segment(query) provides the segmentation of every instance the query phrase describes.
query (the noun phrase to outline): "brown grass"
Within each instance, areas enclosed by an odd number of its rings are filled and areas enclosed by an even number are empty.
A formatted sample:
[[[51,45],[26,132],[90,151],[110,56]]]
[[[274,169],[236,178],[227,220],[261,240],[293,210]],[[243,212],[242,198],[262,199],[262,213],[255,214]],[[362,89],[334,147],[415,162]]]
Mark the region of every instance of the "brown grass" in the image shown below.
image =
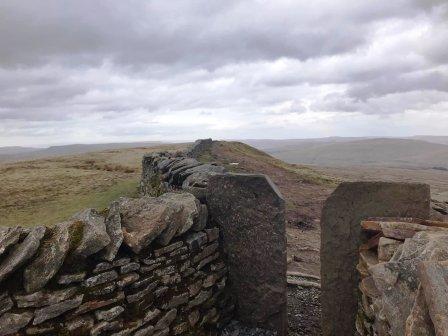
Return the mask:
[[[30,226],[43,224],[50,225],[66,219],[76,212],[87,207],[104,208],[113,200],[121,196],[136,196],[141,172],[141,159],[144,154],[153,151],[182,149],[186,145],[176,145],[174,146],[164,146],[106,151],[72,156],[67,156],[12,163],[0,164],[0,225],[15,225]]]

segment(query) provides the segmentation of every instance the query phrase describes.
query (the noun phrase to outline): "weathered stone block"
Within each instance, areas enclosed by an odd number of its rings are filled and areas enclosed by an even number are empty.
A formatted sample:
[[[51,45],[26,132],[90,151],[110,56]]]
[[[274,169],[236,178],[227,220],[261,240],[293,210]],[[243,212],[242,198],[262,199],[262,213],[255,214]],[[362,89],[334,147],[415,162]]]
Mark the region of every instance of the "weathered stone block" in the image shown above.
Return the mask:
[[[326,201],[323,210],[321,224],[321,271],[322,328],[324,336],[355,335],[355,321],[358,305],[357,289],[359,277],[356,267],[358,260],[358,248],[365,241],[361,234],[361,221],[370,217],[414,217],[426,219],[429,215],[430,195],[429,186],[421,184],[413,184],[378,182],[354,182],[350,183],[342,183]]]
[[[237,318],[249,325],[258,326],[277,331],[279,336],[285,336],[287,331],[286,306],[286,266],[285,203],[279,191],[265,175],[229,174],[211,176],[208,182],[207,201],[211,225],[219,227],[229,264],[229,275],[232,284],[230,290],[237,301]]]

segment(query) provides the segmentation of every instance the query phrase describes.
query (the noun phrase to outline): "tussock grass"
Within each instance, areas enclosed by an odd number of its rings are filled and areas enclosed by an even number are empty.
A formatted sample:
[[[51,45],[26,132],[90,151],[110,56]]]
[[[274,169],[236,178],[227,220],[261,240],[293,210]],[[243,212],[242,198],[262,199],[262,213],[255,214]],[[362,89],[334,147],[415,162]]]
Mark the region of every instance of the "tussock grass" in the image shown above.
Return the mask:
[[[138,187],[141,171],[141,159],[144,154],[154,151],[183,149],[184,145],[174,145],[143,148],[113,150],[72,156],[67,156],[12,163],[0,164],[0,225],[8,226],[17,225],[25,226],[46,225],[51,225],[67,219],[80,210],[87,208],[95,208],[100,210],[108,206],[110,202],[121,196],[133,197],[138,195]]]

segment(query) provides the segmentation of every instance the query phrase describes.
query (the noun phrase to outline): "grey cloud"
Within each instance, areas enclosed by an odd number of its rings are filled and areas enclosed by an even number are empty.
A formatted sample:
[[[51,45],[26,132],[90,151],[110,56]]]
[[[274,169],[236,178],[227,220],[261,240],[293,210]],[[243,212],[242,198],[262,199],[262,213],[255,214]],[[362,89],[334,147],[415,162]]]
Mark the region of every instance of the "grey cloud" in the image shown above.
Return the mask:
[[[24,0],[6,0],[0,2],[0,109],[0,145],[7,134],[50,137],[65,133],[77,134],[83,128],[95,129],[92,133],[109,138],[120,132],[127,136],[142,136],[146,133],[168,136],[169,130],[166,125],[178,118],[186,118],[173,135],[180,136],[208,131],[226,135],[224,127],[240,125],[253,135],[259,130],[261,137],[268,127],[266,120],[296,113],[350,112],[371,115],[388,115],[400,113],[409,109],[443,111],[448,91],[448,56],[445,42],[448,37],[448,5],[445,1],[433,0],[360,1],[356,0],[315,1],[215,0],[128,1],[48,0],[30,3]],[[192,113],[196,119],[187,117]]]
[[[53,0],[42,1],[32,7],[28,1],[20,0],[0,2],[0,36],[3,46],[0,51],[0,63],[4,66],[43,64],[54,61],[66,64],[84,64],[97,65],[107,58],[121,65],[135,66],[158,63],[165,64],[179,63],[205,67],[214,67],[230,62],[237,62],[263,59],[268,60],[284,57],[303,59],[348,52],[364,44],[369,33],[369,25],[374,21],[398,17],[415,15],[419,6],[408,1],[377,1],[360,6],[348,1],[315,1],[308,4],[291,2],[247,1],[192,1],[182,0],[145,2],[141,1],[114,2],[81,0],[64,2]]]

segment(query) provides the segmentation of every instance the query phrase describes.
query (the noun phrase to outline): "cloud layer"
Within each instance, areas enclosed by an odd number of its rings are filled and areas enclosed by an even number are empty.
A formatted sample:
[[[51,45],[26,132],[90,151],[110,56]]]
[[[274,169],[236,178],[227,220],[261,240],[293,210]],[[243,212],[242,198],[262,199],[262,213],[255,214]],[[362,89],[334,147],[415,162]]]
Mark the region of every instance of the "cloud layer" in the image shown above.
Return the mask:
[[[7,0],[0,4],[0,145],[34,145],[145,140],[181,140],[209,136],[220,138],[293,138],[339,135],[377,135],[446,134],[448,126],[448,7],[445,1],[426,0],[324,1],[210,0],[130,1],[48,0],[32,3],[20,0]]]

